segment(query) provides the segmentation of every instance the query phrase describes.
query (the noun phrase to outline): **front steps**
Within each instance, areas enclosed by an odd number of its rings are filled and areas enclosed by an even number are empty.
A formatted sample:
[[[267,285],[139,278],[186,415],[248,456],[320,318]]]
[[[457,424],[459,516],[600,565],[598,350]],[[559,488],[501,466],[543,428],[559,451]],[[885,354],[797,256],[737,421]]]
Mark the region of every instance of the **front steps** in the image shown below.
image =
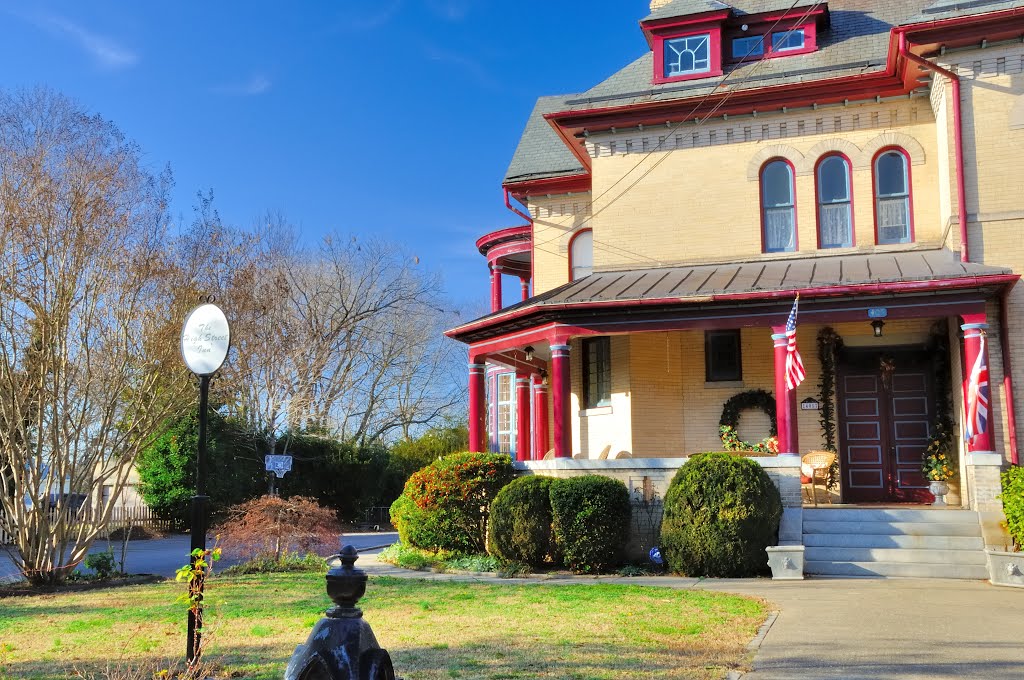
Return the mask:
[[[988,579],[988,573],[978,512],[965,510],[914,509],[823,508],[803,508],[803,542],[805,546],[805,573],[834,576],[884,576],[971,579]]]

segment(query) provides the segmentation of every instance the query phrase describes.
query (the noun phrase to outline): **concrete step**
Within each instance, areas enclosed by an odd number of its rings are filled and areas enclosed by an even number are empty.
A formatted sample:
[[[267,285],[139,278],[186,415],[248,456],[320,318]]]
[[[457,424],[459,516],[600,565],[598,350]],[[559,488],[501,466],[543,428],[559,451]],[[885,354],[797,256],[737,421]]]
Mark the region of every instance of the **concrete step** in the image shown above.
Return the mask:
[[[805,560],[817,562],[844,562],[865,563],[870,562],[932,564],[961,565],[986,565],[986,558],[983,550],[942,550],[858,547],[806,547]]]
[[[981,580],[987,580],[989,576],[986,565],[932,564],[897,562],[861,562],[805,561],[805,573],[815,575],[868,577],[873,576],[894,577],[939,578]]]
[[[822,508],[803,508],[803,522],[813,521],[818,522],[824,521],[843,522],[920,522],[950,524],[978,524],[978,512],[959,509],[946,510],[936,509],[904,509],[886,508],[882,509],[864,508]]]
[[[884,534],[830,533],[804,533],[803,544],[809,547],[890,548],[936,550],[984,550],[984,541],[978,531],[975,535]]]
[[[974,523],[955,522],[951,523],[908,521],[822,521],[808,519],[804,510],[803,531],[804,536],[812,534],[851,534],[884,535],[941,536],[980,536],[980,525],[975,518]]]

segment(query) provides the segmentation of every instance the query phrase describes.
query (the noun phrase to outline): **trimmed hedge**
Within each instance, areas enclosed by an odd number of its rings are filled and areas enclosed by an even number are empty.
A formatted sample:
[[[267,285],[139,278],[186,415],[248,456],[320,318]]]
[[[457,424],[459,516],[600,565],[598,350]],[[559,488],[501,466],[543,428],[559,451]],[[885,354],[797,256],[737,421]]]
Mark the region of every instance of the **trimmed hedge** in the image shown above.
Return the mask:
[[[550,489],[557,480],[543,476],[529,475],[518,478],[500,490],[491,505],[490,516],[489,549],[492,554],[507,561],[524,563],[534,568],[539,568],[549,561],[555,564],[559,562],[556,543],[554,539]]]
[[[692,456],[673,478],[665,498],[660,550],[671,571],[692,576],[725,577],[747,577],[767,572],[766,546],[776,544],[782,509],[780,494],[765,471],[755,462],[745,458],[723,453],[705,453]]]
[[[391,519],[397,530],[403,544],[427,550],[447,550],[464,553],[484,553],[486,546],[488,510],[498,491],[514,479],[514,469],[509,455],[477,453],[458,453],[441,458],[413,474],[406,483],[402,494],[391,506]]]
[[[618,480],[596,475],[587,475],[558,480],[549,487],[556,544],[566,567],[581,573],[608,571],[621,565],[631,520],[631,510],[629,493],[625,485]]]
[[[1007,528],[1016,548],[1024,551],[1024,467],[1012,467],[1001,474],[1002,492],[1000,496],[1007,521]]]

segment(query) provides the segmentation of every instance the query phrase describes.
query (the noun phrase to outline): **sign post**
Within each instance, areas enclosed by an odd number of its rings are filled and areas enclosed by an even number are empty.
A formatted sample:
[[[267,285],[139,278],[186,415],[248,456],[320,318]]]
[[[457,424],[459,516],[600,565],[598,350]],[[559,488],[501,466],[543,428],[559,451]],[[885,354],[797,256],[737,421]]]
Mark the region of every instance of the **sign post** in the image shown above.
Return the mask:
[[[191,372],[200,378],[200,392],[198,420],[198,443],[196,477],[196,492],[192,499],[191,510],[191,539],[190,562],[195,567],[197,549],[202,554],[206,549],[207,513],[208,497],[206,493],[207,459],[207,432],[210,378],[220,368],[227,356],[230,346],[230,331],[228,322],[223,312],[215,304],[207,303],[195,308],[186,316],[181,336],[181,352],[184,362]],[[187,663],[191,665],[199,655],[202,624],[202,603],[203,579],[198,579],[198,608],[189,610],[187,628]]]

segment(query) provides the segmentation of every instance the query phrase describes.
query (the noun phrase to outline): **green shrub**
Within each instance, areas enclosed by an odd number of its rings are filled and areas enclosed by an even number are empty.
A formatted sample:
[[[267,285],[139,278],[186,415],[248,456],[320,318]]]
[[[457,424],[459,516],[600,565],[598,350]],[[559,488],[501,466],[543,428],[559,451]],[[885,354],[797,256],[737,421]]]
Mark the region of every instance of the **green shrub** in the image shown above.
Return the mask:
[[[86,556],[84,563],[85,567],[94,571],[97,579],[104,580],[111,578],[117,572],[117,567],[113,551],[109,550],[108,551],[99,553],[92,553]]]
[[[621,481],[598,475],[587,475],[555,480],[550,489],[553,522],[556,544],[566,566],[577,573],[604,572],[618,567],[622,560],[631,520],[631,508],[628,490]]]
[[[300,572],[327,573],[327,564],[325,558],[315,554],[302,554],[295,552],[285,552],[279,560],[270,554],[259,555],[245,562],[231,566],[221,572],[224,575],[241,575]]]
[[[489,542],[490,552],[500,558],[512,562],[522,562],[534,568],[541,568],[549,559],[553,565],[559,562],[554,536],[550,494],[550,487],[555,480],[548,477],[530,475],[518,478],[506,486],[497,494],[491,507]]]
[[[692,576],[725,577],[740,577],[756,575],[767,571],[766,547],[776,543],[782,510],[780,494],[765,471],[755,461],[723,453],[706,453],[692,456],[674,477],[665,498],[660,550],[671,571]]]
[[[514,470],[510,457],[503,454],[462,453],[451,455],[436,461],[412,475],[405,485],[403,493],[391,506],[391,519],[399,533],[401,542],[408,546],[429,550],[447,550],[464,553],[484,553],[486,546],[487,523],[490,505],[499,490],[514,479]]]
[[[1024,550],[1024,467],[1012,467],[1001,474],[1002,492],[1000,496],[1007,521],[1007,527],[1015,546],[1019,550]]]

